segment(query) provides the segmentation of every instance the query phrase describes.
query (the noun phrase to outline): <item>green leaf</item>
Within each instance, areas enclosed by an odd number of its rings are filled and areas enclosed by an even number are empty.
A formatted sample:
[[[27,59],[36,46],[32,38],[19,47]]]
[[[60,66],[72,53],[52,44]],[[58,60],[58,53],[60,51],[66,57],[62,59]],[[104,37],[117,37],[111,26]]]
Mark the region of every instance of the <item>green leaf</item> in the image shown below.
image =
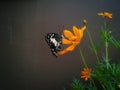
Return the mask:
[[[74,79],[71,85],[72,89],[73,90],[84,90],[85,87],[86,86],[81,83],[80,82],[78,79]]]

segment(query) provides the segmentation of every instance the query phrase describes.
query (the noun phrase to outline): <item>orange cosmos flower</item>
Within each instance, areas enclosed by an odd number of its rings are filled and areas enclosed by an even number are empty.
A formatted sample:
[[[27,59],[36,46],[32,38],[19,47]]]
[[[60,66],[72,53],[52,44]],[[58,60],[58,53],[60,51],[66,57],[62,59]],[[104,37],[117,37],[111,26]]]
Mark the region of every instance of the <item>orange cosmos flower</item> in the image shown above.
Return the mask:
[[[60,55],[62,55],[70,51],[73,51],[76,46],[77,45],[78,45],[83,37],[84,30],[86,29],[86,26],[84,26],[80,29],[75,26],[73,26],[73,33],[68,30],[64,30],[63,35],[64,33],[65,38],[62,38],[62,44],[70,45],[68,47],[63,50],[57,53]]]
[[[110,18],[111,20],[112,16],[112,13],[106,12],[102,12],[104,13],[98,13],[98,16],[102,16],[104,18]]]
[[[90,77],[91,71],[92,70],[88,68],[84,68],[82,72],[80,73],[82,74],[81,78],[83,78],[87,81]]]

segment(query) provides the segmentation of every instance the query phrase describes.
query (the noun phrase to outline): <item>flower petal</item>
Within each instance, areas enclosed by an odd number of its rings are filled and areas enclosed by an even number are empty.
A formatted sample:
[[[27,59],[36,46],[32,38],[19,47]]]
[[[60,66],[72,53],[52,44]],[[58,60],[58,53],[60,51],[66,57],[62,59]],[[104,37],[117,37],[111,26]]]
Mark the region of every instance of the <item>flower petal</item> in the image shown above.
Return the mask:
[[[103,17],[104,18],[110,18],[111,20],[112,16],[112,13],[106,12],[102,13],[98,13],[98,15]]]
[[[79,37],[80,35],[79,39],[81,40],[83,36],[84,31],[86,28],[86,26],[83,26],[79,31]]]
[[[86,30],[86,26],[84,26],[79,30],[83,31]]]
[[[104,12],[104,16],[110,18],[112,18],[112,13]]]
[[[64,38],[62,40],[62,44],[72,44],[72,42],[71,41]]]
[[[57,53],[60,55],[62,55],[70,51],[73,51],[76,45],[74,44],[73,44],[69,46],[65,49]]]
[[[80,29],[79,29],[75,26],[73,26],[73,30],[74,34],[68,30],[64,30],[64,33],[63,31],[65,38],[62,38],[62,44],[66,44],[71,45],[69,46],[63,50],[58,52],[58,54],[60,54],[61,55],[66,53],[70,51],[73,51],[77,44],[78,45],[79,44],[83,36],[84,30],[86,29],[86,25],[85,25]]]
[[[103,16],[105,14],[101,13],[98,13],[98,16]]]
[[[68,51],[73,51],[76,46],[76,44],[73,44],[69,46],[65,49]]]
[[[68,30],[64,30],[64,36],[70,40],[71,40],[71,39],[74,35]]]
[[[75,36],[79,36],[79,29],[75,26],[73,26],[73,31]]]
[[[90,69],[88,68],[84,68],[82,72],[80,73],[82,74],[81,78],[83,78],[87,81],[90,77],[91,73],[91,67]]]

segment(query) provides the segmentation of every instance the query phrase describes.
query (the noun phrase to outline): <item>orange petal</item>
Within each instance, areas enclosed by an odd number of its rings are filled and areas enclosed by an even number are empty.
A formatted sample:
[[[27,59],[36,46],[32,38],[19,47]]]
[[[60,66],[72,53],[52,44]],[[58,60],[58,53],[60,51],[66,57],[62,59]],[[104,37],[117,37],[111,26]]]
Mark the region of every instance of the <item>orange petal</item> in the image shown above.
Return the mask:
[[[86,77],[85,80],[86,81],[89,79]]]
[[[86,26],[84,26],[79,30],[83,31],[86,30]]]
[[[98,15],[103,17],[103,18],[107,17],[108,18],[112,18],[112,13],[106,12],[102,13],[98,13]]]
[[[86,29],[86,26],[83,26],[79,31],[79,37],[78,41],[80,42],[83,37],[84,30]]]
[[[112,14],[107,12],[104,13],[106,17],[111,18],[112,18]]]
[[[75,35],[75,36],[79,36],[79,29],[75,26],[73,26],[73,31]]]
[[[71,41],[64,38],[62,40],[62,44],[72,44],[72,42]]]
[[[76,45],[74,44],[73,44],[69,46],[65,49],[57,53],[60,55],[62,55],[70,51],[73,51]]]
[[[99,16],[103,16],[105,14],[101,13],[98,13]]]
[[[77,44],[73,44],[69,46],[65,49],[68,51],[73,51],[76,45]]]
[[[74,35],[68,30],[64,30],[64,36],[70,40],[71,40],[71,39]]]

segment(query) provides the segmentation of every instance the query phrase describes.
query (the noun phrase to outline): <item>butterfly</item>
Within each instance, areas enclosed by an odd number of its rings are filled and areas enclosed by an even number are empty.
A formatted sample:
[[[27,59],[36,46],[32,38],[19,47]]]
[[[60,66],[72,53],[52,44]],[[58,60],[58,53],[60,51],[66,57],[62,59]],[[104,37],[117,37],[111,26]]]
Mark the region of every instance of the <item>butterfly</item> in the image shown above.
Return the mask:
[[[61,51],[62,47],[62,35],[60,35],[56,33],[47,33],[45,36],[45,40],[49,46],[53,55],[57,57],[58,57],[58,56],[57,52]]]

